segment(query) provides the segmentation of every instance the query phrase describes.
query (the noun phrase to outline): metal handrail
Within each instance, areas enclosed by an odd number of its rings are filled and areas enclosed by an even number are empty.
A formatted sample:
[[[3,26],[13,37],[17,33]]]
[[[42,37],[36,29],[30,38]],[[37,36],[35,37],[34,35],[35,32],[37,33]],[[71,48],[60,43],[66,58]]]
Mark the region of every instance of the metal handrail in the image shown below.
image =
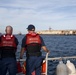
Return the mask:
[[[64,59],[62,60],[71,59],[76,59],[76,56],[72,56],[64,57],[60,57],[48,58],[48,54],[49,55],[47,52],[46,56],[45,61],[46,59],[46,72],[41,74],[45,75],[43,74],[48,75],[48,61],[51,60],[60,60]],[[22,61],[20,62],[25,61],[26,61],[26,59],[20,59],[16,61]]]
[[[48,73],[48,69],[47,71],[48,67],[48,52],[46,55],[46,71],[45,75],[49,74]]]

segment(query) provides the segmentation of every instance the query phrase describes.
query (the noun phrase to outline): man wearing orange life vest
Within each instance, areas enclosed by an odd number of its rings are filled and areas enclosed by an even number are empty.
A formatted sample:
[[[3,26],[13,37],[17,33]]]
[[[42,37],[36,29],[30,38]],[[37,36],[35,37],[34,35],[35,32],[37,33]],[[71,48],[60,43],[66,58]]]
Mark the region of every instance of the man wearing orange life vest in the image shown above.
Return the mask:
[[[11,26],[7,26],[5,32],[6,30],[6,34],[1,36],[0,39],[0,50],[3,52],[1,53],[2,59],[2,74],[0,74],[1,75],[6,75],[8,69],[9,75],[16,75],[17,72],[16,59],[15,53],[17,48],[18,42],[17,38],[13,35],[12,36],[13,28]]]
[[[35,26],[31,24],[30,24],[27,29],[28,30],[28,34],[25,34],[27,35],[23,38],[22,43],[22,47],[20,55],[20,57],[21,59],[23,55],[26,48],[26,75],[32,75],[32,72],[35,70],[36,75],[41,75],[41,70],[42,58],[41,47],[45,52],[49,52],[49,50],[47,49],[41,36],[35,32]]]

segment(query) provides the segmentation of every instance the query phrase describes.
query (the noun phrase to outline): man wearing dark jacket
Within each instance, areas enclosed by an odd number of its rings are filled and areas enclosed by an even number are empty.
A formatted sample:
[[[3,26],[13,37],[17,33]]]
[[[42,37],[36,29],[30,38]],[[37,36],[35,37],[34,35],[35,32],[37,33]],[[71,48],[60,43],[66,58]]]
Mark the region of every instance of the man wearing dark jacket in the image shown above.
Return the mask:
[[[49,52],[49,50],[47,49],[41,36],[35,32],[35,26],[31,24],[31,25],[28,26],[27,31],[28,29],[28,34],[25,34],[27,35],[23,38],[22,43],[22,47],[20,57],[21,59],[23,55],[26,48],[26,75],[32,75],[32,72],[35,70],[36,75],[41,75],[41,70],[42,58],[41,47],[45,52]]]
[[[11,26],[7,26],[5,32],[6,30],[6,34],[2,35],[0,38],[0,49],[1,53],[2,67],[2,75],[6,75],[8,69],[9,75],[16,75],[17,71],[16,61],[16,57],[15,53],[17,48],[18,42],[17,38],[13,35],[12,36],[13,28]],[[0,75],[1,75],[1,74],[0,73]]]

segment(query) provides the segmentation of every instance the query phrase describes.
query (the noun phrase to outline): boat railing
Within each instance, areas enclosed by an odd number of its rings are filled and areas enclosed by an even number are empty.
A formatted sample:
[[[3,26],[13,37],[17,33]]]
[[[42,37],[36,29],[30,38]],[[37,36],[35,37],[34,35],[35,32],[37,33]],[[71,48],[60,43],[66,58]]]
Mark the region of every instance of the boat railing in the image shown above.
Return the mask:
[[[42,75],[48,75],[48,61],[53,61],[53,60],[67,60],[67,59],[76,59],[76,56],[67,56],[67,57],[54,57],[54,58],[50,58],[48,57],[49,54],[47,52],[45,60],[46,61],[46,72],[45,73],[42,73]],[[23,61],[26,61],[26,59],[20,59],[19,61],[22,61],[23,62]],[[17,61],[18,61],[18,60]]]

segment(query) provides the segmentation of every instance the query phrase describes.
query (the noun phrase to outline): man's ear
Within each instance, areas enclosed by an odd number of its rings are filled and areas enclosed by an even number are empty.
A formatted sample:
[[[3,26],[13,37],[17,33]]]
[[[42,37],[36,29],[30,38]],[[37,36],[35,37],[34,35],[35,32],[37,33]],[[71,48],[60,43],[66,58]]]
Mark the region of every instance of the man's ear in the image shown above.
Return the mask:
[[[7,28],[6,26],[5,32],[7,32]]]
[[[5,33],[7,31],[5,28]]]

